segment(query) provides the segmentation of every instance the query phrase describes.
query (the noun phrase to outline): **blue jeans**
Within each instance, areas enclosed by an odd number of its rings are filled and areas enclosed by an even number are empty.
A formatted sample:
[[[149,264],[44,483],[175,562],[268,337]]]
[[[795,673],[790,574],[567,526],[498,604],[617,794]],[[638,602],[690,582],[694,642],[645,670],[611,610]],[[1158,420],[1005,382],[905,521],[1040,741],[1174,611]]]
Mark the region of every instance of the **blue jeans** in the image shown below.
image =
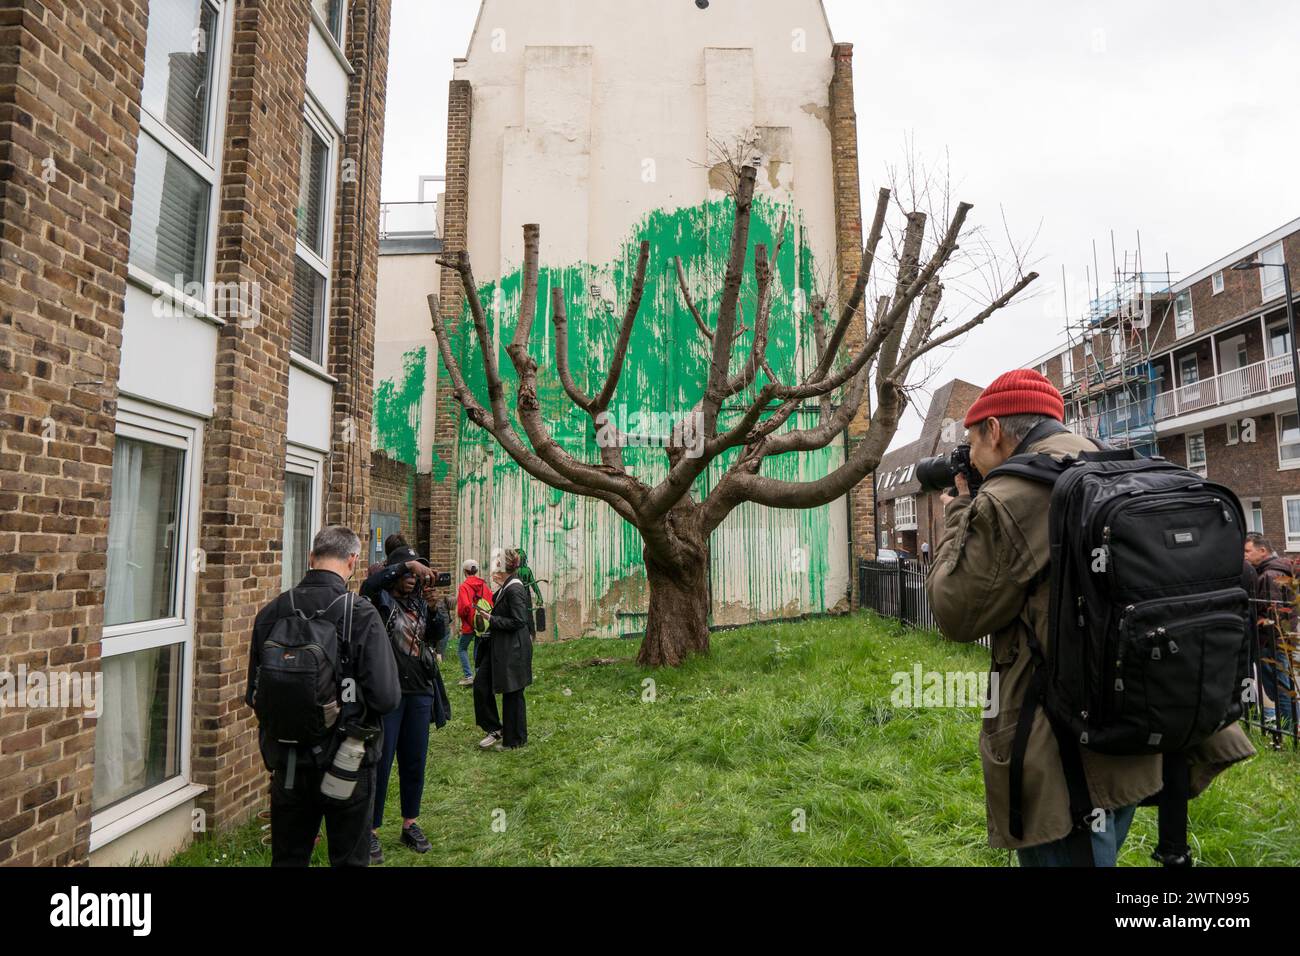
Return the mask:
[[[1094,862],[1097,867],[1115,867],[1120,849],[1129,831],[1135,812],[1136,806],[1128,806],[1106,812],[1106,823],[1104,831],[1091,833]],[[1020,867],[1070,867],[1072,863],[1066,837],[1049,843],[1017,850]]]
[[[458,648],[458,654],[464,678],[470,678],[474,675],[471,667],[469,650],[471,642],[475,642],[475,651],[476,649],[476,636],[472,633],[461,633],[459,637]]]
[[[1284,658],[1285,650],[1279,647],[1274,657],[1266,650],[1259,664],[1261,685],[1264,692],[1274,705],[1279,729],[1290,729],[1294,722],[1296,701],[1296,697],[1292,688],[1290,674]],[[1261,706],[1267,714],[1267,707],[1261,702]]]
[[[395,757],[398,764],[401,813],[404,820],[417,818],[420,810],[432,717],[433,696],[426,694],[403,694],[397,709],[382,718],[384,735],[382,755],[377,768],[378,777],[375,793],[372,827],[377,830],[381,826],[389,779]]]

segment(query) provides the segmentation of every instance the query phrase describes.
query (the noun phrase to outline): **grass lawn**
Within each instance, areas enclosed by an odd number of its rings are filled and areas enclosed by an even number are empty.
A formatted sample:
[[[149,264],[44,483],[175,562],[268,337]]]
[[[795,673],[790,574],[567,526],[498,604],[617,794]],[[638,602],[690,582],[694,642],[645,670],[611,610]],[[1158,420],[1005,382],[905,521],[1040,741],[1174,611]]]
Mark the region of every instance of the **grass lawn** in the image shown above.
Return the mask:
[[[479,752],[468,688],[449,686],[455,719],[431,738],[421,823],[433,851],[421,857],[398,844],[397,773],[393,771],[382,838],[388,865],[1007,865],[1008,854],[987,848],[983,788],[976,747],[980,716],[973,710],[892,708],[891,675],[921,662],[925,670],[983,671],[988,651],[953,645],[866,613],[848,617],[752,627],[714,634],[712,655],[671,671],[645,671],[634,664],[635,643],[593,639],[536,647],[535,682],[528,692],[529,744],[517,752]],[[1190,809],[1197,861],[1205,865],[1295,865],[1300,863],[1300,758],[1290,749],[1282,753],[1263,750],[1255,759],[1227,771]],[[176,865],[266,865],[269,857],[256,822],[200,841],[171,861]],[[1122,853],[1121,864],[1146,866],[1156,838],[1154,810],[1142,809]],[[595,657],[618,659],[613,664],[585,665]],[[459,671],[453,660],[446,661],[447,677]],[[795,832],[799,812],[807,826]]]

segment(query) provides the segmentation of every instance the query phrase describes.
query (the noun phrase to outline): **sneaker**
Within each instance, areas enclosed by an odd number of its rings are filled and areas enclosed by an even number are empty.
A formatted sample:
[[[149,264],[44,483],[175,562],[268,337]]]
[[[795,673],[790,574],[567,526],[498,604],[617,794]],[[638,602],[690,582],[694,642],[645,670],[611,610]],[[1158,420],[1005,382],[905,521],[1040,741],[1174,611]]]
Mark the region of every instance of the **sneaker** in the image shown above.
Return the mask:
[[[458,681],[458,685],[463,687],[467,686],[471,686],[474,682],[474,678],[471,676],[466,676]]]
[[[377,834],[372,833],[370,837],[369,852],[369,859],[370,865],[381,865],[384,861],[384,857],[381,845]]]
[[[498,745],[502,738],[502,732],[496,731],[489,734],[479,742],[478,746],[482,749],[486,750]]]
[[[400,839],[402,843],[418,853],[422,854],[427,852],[431,849],[431,845],[418,825],[414,823],[402,829]]]

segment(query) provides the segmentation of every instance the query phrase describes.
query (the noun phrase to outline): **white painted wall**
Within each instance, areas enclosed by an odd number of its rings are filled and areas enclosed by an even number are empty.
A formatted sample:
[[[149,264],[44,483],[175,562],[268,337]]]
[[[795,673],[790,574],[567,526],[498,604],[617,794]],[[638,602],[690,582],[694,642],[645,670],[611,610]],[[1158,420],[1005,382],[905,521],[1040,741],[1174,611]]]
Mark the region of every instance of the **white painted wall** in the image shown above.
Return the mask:
[[[404,373],[404,358],[413,351],[424,347],[427,356],[423,398],[419,413],[418,468],[422,473],[430,470],[439,362],[427,304],[427,295],[438,292],[440,267],[436,263],[436,255],[430,254],[380,255],[378,261],[374,378],[376,386],[385,381],[399,381]]]

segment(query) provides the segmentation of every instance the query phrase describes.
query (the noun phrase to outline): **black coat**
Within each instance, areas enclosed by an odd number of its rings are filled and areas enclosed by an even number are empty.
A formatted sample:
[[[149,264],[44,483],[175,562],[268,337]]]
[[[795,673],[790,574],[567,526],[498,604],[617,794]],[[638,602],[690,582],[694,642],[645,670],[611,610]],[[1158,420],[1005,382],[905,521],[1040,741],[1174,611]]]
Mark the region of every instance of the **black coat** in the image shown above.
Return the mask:
[[[532,682],[532,661],[534,617],[531,596],[527,588],[517,575],[511,575],[495,593],[490,625],[487,635],[491,657],[493,693],[500,694],[522,690]]]

